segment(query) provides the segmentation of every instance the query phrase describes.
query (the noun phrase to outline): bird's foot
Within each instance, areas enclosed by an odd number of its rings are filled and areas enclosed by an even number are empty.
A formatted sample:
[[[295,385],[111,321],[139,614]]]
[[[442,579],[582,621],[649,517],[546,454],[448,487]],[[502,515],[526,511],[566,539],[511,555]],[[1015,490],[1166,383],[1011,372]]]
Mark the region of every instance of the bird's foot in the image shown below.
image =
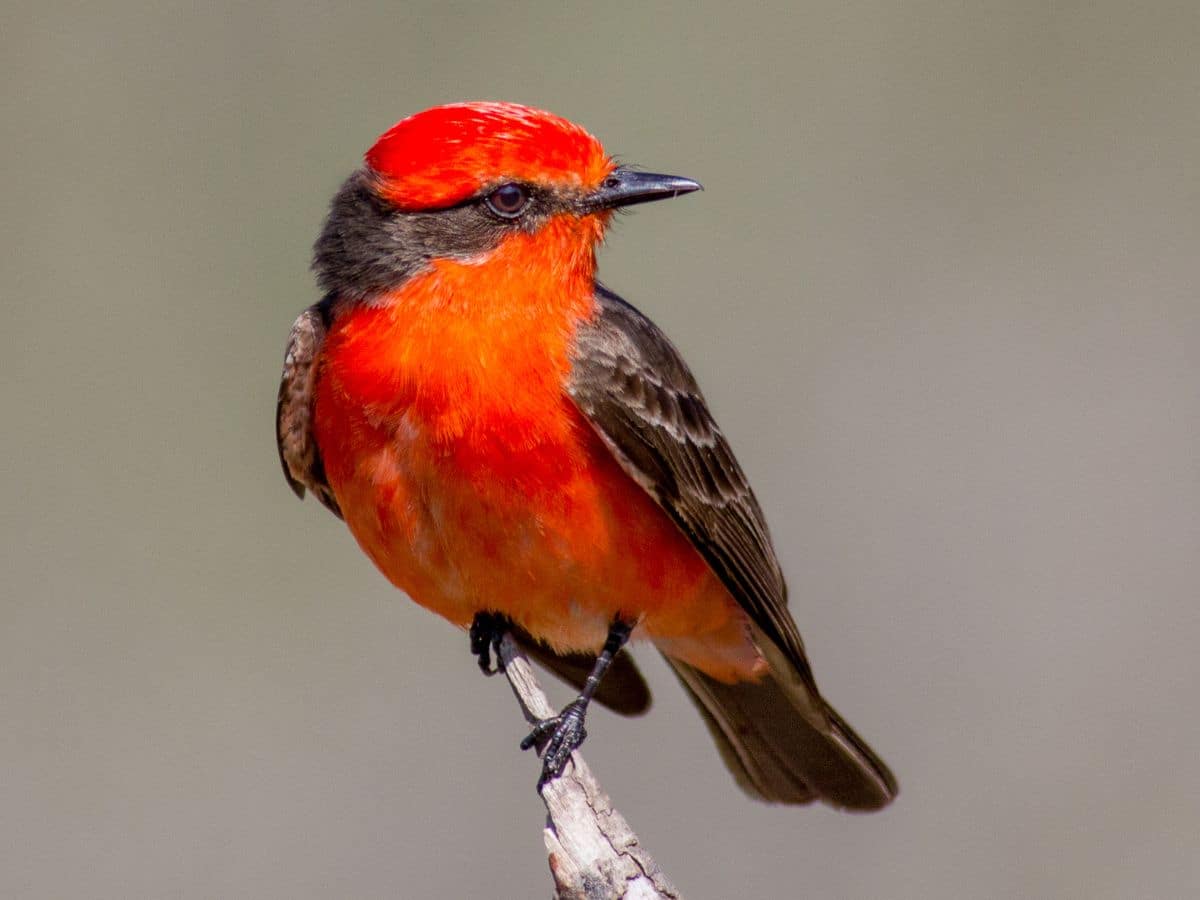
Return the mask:
[[[543,784],[560,776],[571,753],[583,743],[587,735],[584,723],[587,703],[578,699],[566,706],[559,715],[538,721],[520,744],[521,750],[527,750],[545,742],[542,753],[543,769],[538,785]]]
[[[470,646],[472,654],[476,656],[481,671],[489,677],[502,670],[503,665],[500,660],[499,647],[500,642],[510,625],[504,616],[487,612],[480,612],[475,615],[469,630]],[[497,665],[493,668],[491,656],[493,650],[496,654]]]

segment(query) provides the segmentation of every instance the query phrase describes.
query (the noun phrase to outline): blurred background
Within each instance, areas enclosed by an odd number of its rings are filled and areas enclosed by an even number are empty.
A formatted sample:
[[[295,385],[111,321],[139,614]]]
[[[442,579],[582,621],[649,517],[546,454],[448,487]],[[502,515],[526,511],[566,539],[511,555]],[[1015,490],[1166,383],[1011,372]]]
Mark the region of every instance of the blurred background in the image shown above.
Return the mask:
[[[903,793],[890,810],[870,817],[762,806],[743,797],[721,765],[699,719],[654,654],[636,650],[657,691],[653,713],[630,722],[597,711],[585,755],[651,852],[690,898],[1186,897],[1200,895],[1200,301],[1200,71],[1196,4],[861,2],[801,4],[535,4],[19,3],[5,8],[0,40],[3,326],[0,332],[3,474],[0,484],[0,896],[19,898],[546,897],[536,760],[516,749],[524,727],[505,683],[480,678],[462,635],[395,592],[319,504],[296,502],[279,473],[271,421],[285,338],[295,314],[317,298],[308,255],[331,194],[378,134],[399,118],[438,102],[483,98],[536,104],[583,123],[625,160],[702,180],[706,192],[621,217],[600,260],[603,279],[663,325],[691,362],[765,505],[822,689],[899,773]]]

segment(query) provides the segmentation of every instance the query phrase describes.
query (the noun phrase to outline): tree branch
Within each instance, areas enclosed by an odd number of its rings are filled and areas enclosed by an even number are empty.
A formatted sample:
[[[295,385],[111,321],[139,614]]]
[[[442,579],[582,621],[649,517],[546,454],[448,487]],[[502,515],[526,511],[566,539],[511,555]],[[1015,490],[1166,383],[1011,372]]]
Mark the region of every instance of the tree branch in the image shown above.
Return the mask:
[[[579,753],[575,751],[563,775],[538,787],[548,813],[544,837],[558,900],[608,900],[614,898],[645,900],[652,898],[680,900],[681,895],[661,871],[622,816],[612,806]],[[507,633],[499,645],[499,655],[504,671],[527,720],[533,722],[557,714],[537,682],[529,662]]]

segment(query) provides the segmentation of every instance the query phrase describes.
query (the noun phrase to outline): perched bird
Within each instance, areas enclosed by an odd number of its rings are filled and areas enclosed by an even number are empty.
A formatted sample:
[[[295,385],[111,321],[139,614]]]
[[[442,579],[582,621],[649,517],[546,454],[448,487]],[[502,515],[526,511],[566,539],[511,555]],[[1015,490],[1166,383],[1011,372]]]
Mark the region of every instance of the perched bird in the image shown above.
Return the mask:
[[[786,587],[760,506],[686,364],[664,334],[640,312],[597,282],[595,250],[615,209],[699,190],[695,181],[618,166],[584,128],[546,112],[510,103],[475,102],[439,106],[404,119],[381,136],[336,195],[314,251],[314,268],[325,298],[299,315],[290,333],[277,412],[277,439],[285,475],[298,496],[309,490],[345,522],[361,547],[388,579],[418,603],[471,632],[472,649],[488,672],[492,642],[509,629],[543,662],[583,689],[562,714],[537,725],[522,746],[543,745],[543,779],[556,777],[583,738],[587,704],[593,698],[627,714],[645,710],[649,692],[622,647],[629,638],[649,640],[662,652],[704,717],[726,763],[744,790],[767,801],[870,810],[887,806],[898,790],[890,770],[819,694],[786,599]]]

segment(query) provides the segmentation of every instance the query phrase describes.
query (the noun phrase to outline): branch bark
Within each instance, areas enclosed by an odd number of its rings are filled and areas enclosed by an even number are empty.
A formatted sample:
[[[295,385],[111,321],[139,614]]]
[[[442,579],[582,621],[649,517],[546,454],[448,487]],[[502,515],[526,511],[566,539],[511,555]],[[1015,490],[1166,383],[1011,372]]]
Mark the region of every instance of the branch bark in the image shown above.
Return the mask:
[[[628,900],[680,900],[681,896],[657,865],[623,817],[614,808],[578,752],[574,753],[562,776],[538,787],[548,813],[544,837],[558,900],[608,900],[613,897]],[[509,635],[504,636],[498,649],[504,672],[527,720],[533,722],[557,714],[536,680],[530,663]]]

